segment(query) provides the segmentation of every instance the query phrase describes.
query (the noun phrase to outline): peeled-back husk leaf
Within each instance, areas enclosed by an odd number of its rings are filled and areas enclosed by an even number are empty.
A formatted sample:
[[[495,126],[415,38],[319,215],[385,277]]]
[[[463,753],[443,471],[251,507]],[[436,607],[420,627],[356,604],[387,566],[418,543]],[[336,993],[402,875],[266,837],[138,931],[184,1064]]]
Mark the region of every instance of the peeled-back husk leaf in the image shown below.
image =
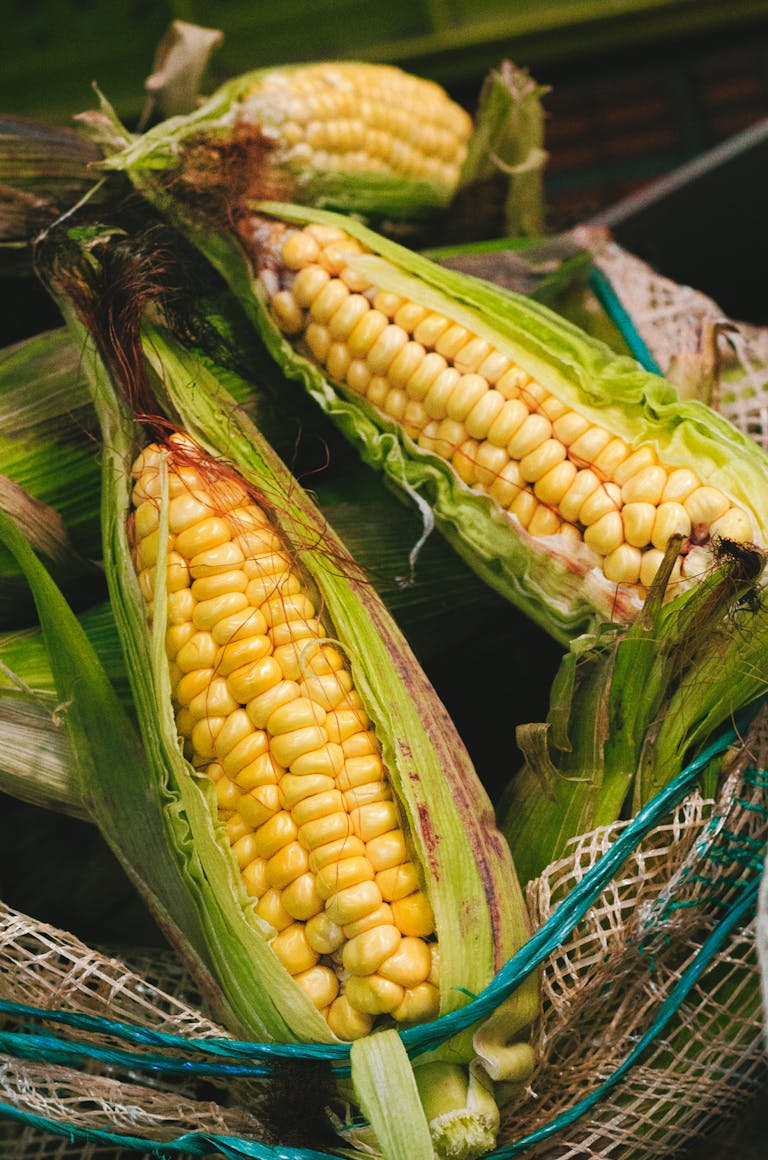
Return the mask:
[[[373,253],[353,257],[353,264],[378,285],[441,312],[501,347],[547,390],[591,421],[609,429],[632,445],[652,443],[665,463],[695,470],[752,514],[758,543],[768,542],[768,460],[760,449],[721,417],[696,401],[680,402],[673,387],[629,357],[619,354],[535,301],[441,267],[349,218],[303,207],[260,202],[253,210],[298,225],[316,221],[343,228]],[[638,597],[605,580],[587,546],[551,536],[535,540],[488,497],[463,485],[449,464],[433,453],[421,449],[365,401],[331,382],[313,363],[295,351],[270,318],[264,292],[245,253],[233,235],[203,230],[200,223],[178,218],[179,223],[228,282],[286,375],[300,380],[311,396],[357,447],[364,460],[381,471],[406,496],[428,506],[440,531],[478,574],[556,638],[565,642],[605,621],[633,619],[639,610]]]

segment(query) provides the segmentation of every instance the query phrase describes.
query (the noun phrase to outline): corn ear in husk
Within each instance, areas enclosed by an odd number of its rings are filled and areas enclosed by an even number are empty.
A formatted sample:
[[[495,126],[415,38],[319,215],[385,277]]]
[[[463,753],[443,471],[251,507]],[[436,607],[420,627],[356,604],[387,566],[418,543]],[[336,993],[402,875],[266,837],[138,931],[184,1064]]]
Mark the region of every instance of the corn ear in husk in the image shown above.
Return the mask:
[[[198,221],[189,235],[227,280],[285,374],[298,380],[372,465],[421,508],[427,531],[434,522],[476,572],[559,640],[567,641],[605,621],[629,622],[638,615],[663,553],[668,519],[686,528],[679,569],[669,590],[673,594],[707,572],[717,535],[764,544],[768,525],[768,461],[761,450],[717,414],[697,402],[680,403],[672,386],[535,302],[441,267],[349,219],[317,210],[263,203],[240,226],[239,234],[203,232]],[[467,390],[483,385],[482,407],[492,401],[503,426],[524,412],[546,452],[558,452],[554,470],[572,472],[565,486],[544,477],[525,451],[513,451],[518,428],[504,449],[489,436],[440,435],[450,398],[426,399],[411,427],[376,394],[376,402],[331,369],[321,348],[304,331],[318,319],[291,299],[298,252],[313,229],[315,248],[329,247],[328,261],[344,274],[329,274],[322,261],[300,270],[319,271],[390,330],[402,330],[351,286],[369,286],[368,294],[411,306],[486,352],[487,360],[502,360],[511,383],[504,395],[480,374],[457,369],[436,349],[426,354],[417,326],[406,346],[450,365],[434,382],[461,380],[461,407]],[[619,465],[602,468],[600,456],[565,434],[561,420],[620,455]],[[673,499],[679,485],[716,504],[712,512],[726,512],[727,521]],[[354,355],[378,393],[392,385],[383,373]],[[631,502],[649,524],[640,534],[629,522]],[[650,475],[661,516],[644,491],[633,494]],[[609,525],[609,543],[592,536],[594,523]],[[486,451],[503,456],[506,467],[490,466],[483,457]],[[282,246],[295,238],[290,269]],[[462,426],[449,409],[446,421]]]
[[[211,466],[224,455],[268,500],[275,524],[301,560],[302,569],[318,592],[334,636],[348,654],[355,685],[371,718],[434,916],[440,952],[440,1013],[454,1010],[485,985],[527,934],[524,906],[511,860],[493,825],[490,804],[443,709],[393,623],[319,515],[229,395],[214,367],[178,343],[168,331],[143,319],[138,334],[142,369],[172,423],[184,429]],[[160,604],[149,629],[128,541],[131,466],[143,439],[109,373],[126,363],[83,329],[83,320],[94,321],[91,293],[84,289],[99,254],[99,235],[80,235],[88,261],[73,271],[61,261],[55,279],[68,321],[82,344],[104,442],[103,544],[112,605],[123,643],[148,760],[146,776],[167,804],[158,817],[177,876],[184,881],[196,916],[188,937],[227,995],[230,1026],[260,1038],[331,1043],[335,1038],[324,1018],[276,959],[244,888],[216,820],[211,781],[188,764],[181,751],[171,705],[170,675],[165,653],[165,618]],[[518,1018],[509,1035],[519,1037],[537,1009],[536,979],[524,984],[516,1001]],[[472,1058],[471,1036],[446,1048],[451,1057]],[[170,444],[158,461],[162,490],[169,453]],[[157,576],[161,576],[166,542],[160,537]],[[119,786],[112,785],[115,812],[120,815]],[[163,525],[166,491],[160,490],[160,518]],[[368,1052],[368,1039],[360,1041],[357,1056]],[[393,1095],[403,1076],[392,1075]],[[160,894],[165,886],[149,881]]]

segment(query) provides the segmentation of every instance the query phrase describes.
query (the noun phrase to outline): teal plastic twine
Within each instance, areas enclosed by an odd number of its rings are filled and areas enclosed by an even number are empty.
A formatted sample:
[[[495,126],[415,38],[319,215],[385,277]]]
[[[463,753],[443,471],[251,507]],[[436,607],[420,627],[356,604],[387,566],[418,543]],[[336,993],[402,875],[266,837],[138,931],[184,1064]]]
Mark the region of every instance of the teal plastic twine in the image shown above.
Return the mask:
[[[588,285],[609,316],[619,329],[633,356],[644,368],[652,373],[660,375],[663,373],[636,328],[633,320],[622,304],[608,277],[600,270],[593,266],[588,276]]]
[[[24,1020],[44,1020],[84,1030],[102,1032],[135,1044],[175,1049],[209,1059],[176,1059],[139,1052],[104,1049],[44,1033],[0,1033],[0,1046],[13,1056],[61,1061],[70,1064],[90,1059],[157,1073],[205,1076],[261,1076],[270,1074],[280,1059],[330,1062],[337,1074],[348,1075],[349,1044],[259,1044],[219,1038],[193,1039],[92,1016],[0,1001],[0,1010]],[[491,1014],[523,980],[559,947],[644,837],[689,793],[700,771],[742,735],[732,728],[710,745],[638,813],[547,920],[477,997],[461,1008],[434,1021],[399,1033],[412,1057],[430,1049]],[[742,896],[702,945],[698,953],[661,1006],[652,1025],[612,1075],[584,1099],[535,1132],[488,1155],[488,1160],[505,1160],[573,1123],[617,1084],[666,1025],[731,933],[755,909],[758,880],[746,880]],[[107,1142],[155,1156],[202,1155],[214,1149],[226,1157],[253,1157],[257,1160],[331,1160],[339,1154],[268,1145],[236,1137],[189,1133],[164,1143],[114,1134],[105,1129],[74,1128],[0,1103],[0,1115],[74,1139]]]

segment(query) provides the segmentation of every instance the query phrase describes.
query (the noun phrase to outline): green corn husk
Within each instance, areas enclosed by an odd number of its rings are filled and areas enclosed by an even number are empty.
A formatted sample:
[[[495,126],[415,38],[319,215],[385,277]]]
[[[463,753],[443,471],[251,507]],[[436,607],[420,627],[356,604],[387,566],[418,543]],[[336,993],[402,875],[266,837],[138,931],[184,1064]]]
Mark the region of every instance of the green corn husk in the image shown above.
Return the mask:
[[[527,761],[503,794],[496,812],[524,882],[530,881],[563,855],[570,839],[624,817],[635,816],[724,725],[765,694],[764,664],[768,642],[768,607],[762,582],[766,555],[756,549],[723,543],[714,569],[694,587],[665,605],[663,599],[666,577],[660,573],[639,617],[631,626],[605,626],[597,634],[574,641],[562,661],[552,687],[547,721],[518,728],[517,741]],[[670,544],[665,562],[668,575],[680,542]],[[704,794],[714,796],[714,784],[707,784]]]
[[[74,130],[35,120],[0,115],[0,270],[6,274],[21,274],[31,271],[31,241],[37,233],[49,226],[58,215],[86,196],[92,196],[97,186],[104,184],[104,178],[95,167],[100,156],[97,148]]]
[[[376,727],[435,911],[441,950],[441,1011],[454,1010],[485,985],[527,934],[524,906],[511,861],[493,826],[491,809],[456,734],[405,643],[370,588],[358,578],[338,541],[225,389],[225,375],[174,340],[169,331],[143,321],[139,349],[147,373],[168,414],[210,454],[228,457],[276,503],[278,524],[300,548],[302,563],[318,590],[339,640],[348,642],[356,686]],[[98,240],[78,236],[88,257],[74,272],[61,263],[57,271],[57,292],[83,356],[103,434],[103,542],[112,606],[123,643],[148,761],[141,771],[134,771],[131,795],[122,803],[123,780],[103,769],[97,784],[86,774],[86,794],[111,804],[110,834],[131,827],[132,795],[143,788],[149,803],[168,801],[153,817],[153,828],[164,831],[165,861],[156,874],[140,859],[150,890],[167,904],[173,929],[179,925],[207,970],[214,974],[227,997],[229,1026],[259,1039],[334,1041],[324,1019],[278,964],[260,930],[248,917],[249,905],[228,851],[221,846],[211,811],[212,785],[191,771],[180,750],[171,708],[162,616],[157,616],[151,634],[129,552],[126,525],[131,468],[140,432],[120,401],[107,371],[108,347],[100,354],[77,314],[94,322],[85,285],[98,255]],[[509,1018],[510,1038],[519,1037],[537,1009],[537,982],[532,978],[513,998],[517,1019]],[[449,1058],[472,1059],[471,1035],[447,1046]],[[186,881],[187,895],[181,908],[176,908],[175,885]],[[404,1076],[388,1076],[393,1100]],[[168,858],[173,861],[170,893],[165,881]],[[521,1053],[512,1042],[509,1055],[516,1067]],[[357,1044],[357,1056],[367,1053],[367,1040]],[[356,1087],[365,1104],[365,1078]],[[463,918],[472,913],[471,936]]]
[[[301,225],[314,221],[341,229],[363,244],[367,252],[354,257],[354,267],[378,286],[441,312],[506,352],[549,393],[588,420],[611,431],[632,446],[652,444],[667,464],[695,470],[705,483],[716,486],[751,515],[757,542],[765,544],[768,525],[768,461],[760,449],[722,418],[696,401],[681,403],[672,386],[559,317],[542,304],[441,267],[348,218],[317,210],[263,203],[255,207],[251,233],[262,225],[268,239],[271,221]],[[309,394],[357,447],[366,462],[384,472],[388,482],[418,505],[428,530],[433,521],[475,572],[563,643],[606,621],[628,622],[640,612],[641,598],[631,585],[615,585],[605,579],[590,548],[557,535],[534,539],[488,495],[463,483],[449,462],[415,444],[395,422],[340,384],[332,381],[280,331],[269,313],[267,291],[255,268],[261,251],[265,267],[275,260],[266,243],[253,244],[250,258],[232,233],[210,233],[202,219],[192,222],[183,207],[174,218],[227,281],[285,374],[302,382]],[[265,282],[275,275],[265,269]]]
[[[95,499],[98,494],[99,467],[94,439],[94,417],[79,370],[79,353],[64,331],[53,331],[0,351],[0,439],[1,507],[16,513],[35,548],[46,558],[58,583],[82,605],[87,597],[103,595],[102,575],[98,563],[101,553]],[[28,588],[19,568],[6,549],[0,547],[0,628],[22,627],[33,615]]]
[[[458,192],[452,204],[446,227],[452,237],[466,241],[476,238],[485,238],[495,233],[510,237],[542,235],[545,227],[543,176],[548,157],[544,147],[544,113],[540,98],[549,90],[537,84],[527,71],[506,60],[486,77],[481,91],[475,125],[462,170]],[[495,220],[490,207],[495,198],[499,203]]]

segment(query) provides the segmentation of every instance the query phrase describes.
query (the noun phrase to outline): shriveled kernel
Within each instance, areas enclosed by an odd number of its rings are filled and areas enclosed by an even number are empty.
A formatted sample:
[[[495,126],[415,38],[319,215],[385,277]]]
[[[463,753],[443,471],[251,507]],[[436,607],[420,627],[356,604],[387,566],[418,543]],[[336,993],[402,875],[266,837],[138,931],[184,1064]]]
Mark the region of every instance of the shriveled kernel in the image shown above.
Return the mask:
[[[348,979],[345,990],[346,996],[353,1007],[360,1011],[370,1015],[388,1014],[403,1002],[405,992],[401,986],[374,973],[366,976],[352,976]]]
[[[363,881],[354,886],[338,891],[326,902],[326,911],[330,918],[340,926],[344,927],[349,924],[363,918],[378,907],[383,901],[378,886],[372,881]]]
[[[391,902],[392,911],[395,924],[403,935],[418,937],[427,937],[434,932],[434,918],[431,907],[426,897],[420,890],[404,898]]]
[[[687,580],[700,578],[708,573],[712,567],[711,552],[706,548],[696,546],[681,558],[681,574]]]
[[[716,488],[708,486],[700,486],[688,495],[684,501],[684,506],[689,515],[693,525],[699,524],[708,525],[725,514],[731,505],[729,499],[723,492]]]
[[[640,549],[625,543],[619,546],[606,556],[603,562],[603,570],[606,578],[613,583],[635,584],[639,580],[642,557]]]
[[[340,947],[344,940],[344,933],[341,927],[332,922],[325,911],[321,911],[307,920],[305,929],[308,943],[320,955],[331,955]]]
[[[546,417],[534,412],[529,414],[507,444],[507,450],[510,458],[519,461],[536,449],[546,440],[550,438],[552,430],[552,425]]]
[[[675,502],[662,502],[654,511],[654,520],[650,539],[654,547],[663,551],[666,547],[671,536],[679,534],[686,538],[691,532],[691,518],[683,504]]]
[[[293,922],[281,931],[271,941],[270,946],[277,957],[291,975],[295,975],[305,971],[316,965],[320,956],[312,948],[307,940],[304,923]]]

